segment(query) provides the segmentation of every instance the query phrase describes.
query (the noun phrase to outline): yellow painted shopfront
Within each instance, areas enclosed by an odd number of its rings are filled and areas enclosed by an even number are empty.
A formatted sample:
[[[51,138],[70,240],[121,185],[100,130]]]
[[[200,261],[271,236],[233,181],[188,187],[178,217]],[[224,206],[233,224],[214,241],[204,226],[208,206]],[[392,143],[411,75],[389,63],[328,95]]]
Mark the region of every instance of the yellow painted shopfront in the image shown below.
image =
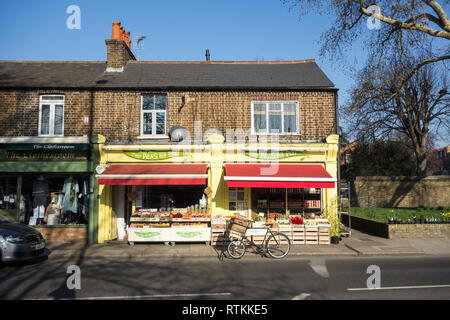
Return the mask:
[[[313,225],[322,223],[329,226],[328,241],[330,236],[338,236],[339,230],[337,203],[337,165],[338,135],[330,135],[324,143],[273,144],[269,143],[226,143],[224,136],[213,134],[205,145],[169,144],[100,145],[100,165],[96,168],[99,185],[98,222],[98,243],[116,239],[126,240],[131,244],[137,241],[173,243],[184,242],[210,242],[214,235],[214,224],[221,224],[232,216],[240,215],[256,221],[265,221],[291,235],[297,224]],[[309,243],[301,240],[292,243]]]

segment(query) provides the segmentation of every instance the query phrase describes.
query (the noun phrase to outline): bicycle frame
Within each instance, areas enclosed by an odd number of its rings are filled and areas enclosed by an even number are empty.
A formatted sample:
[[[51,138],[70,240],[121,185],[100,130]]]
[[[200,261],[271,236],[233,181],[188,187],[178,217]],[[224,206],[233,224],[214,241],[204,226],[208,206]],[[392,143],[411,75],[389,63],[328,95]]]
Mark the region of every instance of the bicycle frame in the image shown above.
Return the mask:
[[[251,241],[244,233],[242,240],[241,238],[242,241],[246,240],[250,246],[251,245],[252,245],[263,251],[267,251],[266,250],[265,246],[266,240],[270,238],[270,236],[274,234],[270,228],[271,227],[263,227],[259,228],[251,228],[254,229],[265,229],[266,231],[264,238],[260,244],[255,243],[252,239]],[[248,228],[247,230],[249,230]]]
[[[224,255],[225,249],[232,240],[229,234],[233,233],[235,240],[245,241],[250,246],[254,246],[263,253],[267,252],[267,248],[265,246],[266,241],[274,234],[270,228],[268,227],[250,228],[252,221],[238,220],[238,222],[234,219],[230,221],[230,222],[225,233],[223,242],[222,251],[219,257],[222,261]],[[254,229],[265,229],[266,231],[264,237],[260,245],[256,243],[247,237],[247,231]],[[237,226],[238,231],[232,229],[235,226]],[[236,236],[239,235],[239,237]]]

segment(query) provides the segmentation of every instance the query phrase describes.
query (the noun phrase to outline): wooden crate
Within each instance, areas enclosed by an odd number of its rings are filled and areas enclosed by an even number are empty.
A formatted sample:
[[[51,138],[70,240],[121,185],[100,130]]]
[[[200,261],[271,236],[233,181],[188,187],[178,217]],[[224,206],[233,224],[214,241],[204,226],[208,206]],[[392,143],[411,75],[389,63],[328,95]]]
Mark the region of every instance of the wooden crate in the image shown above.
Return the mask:
[[[211,245],[222,245],[223,243],[223,234],[221,235],[212,235],[211,240]]]
[[[284,237],[283,238],[279,238],[276,240],[279,240],[281,244],[283,244],[287,243],[287,242]],[[292,244],[292,241],[289,237],[289,240]],[[273,243],[275,243],[274,241]]]
[[[279,228],[279,232],[284,233],[286,234],[291,233],[292,229],[291,225],[279,225],[278,230]]]
[[[331,226],[329,225],[319,225],[319,244],[331,244],[330,233]]]
[[[305,244],[318,244],[319,240],[319,235],[318,226],[305,226]]]
[[[222,245],[223,243],[224,235],[226,228],[226,224],[211,224],[211,245]]]
[[[291,239],[293,244],[305,244],[305,226],[303,225],[292,225],[291,228]]]

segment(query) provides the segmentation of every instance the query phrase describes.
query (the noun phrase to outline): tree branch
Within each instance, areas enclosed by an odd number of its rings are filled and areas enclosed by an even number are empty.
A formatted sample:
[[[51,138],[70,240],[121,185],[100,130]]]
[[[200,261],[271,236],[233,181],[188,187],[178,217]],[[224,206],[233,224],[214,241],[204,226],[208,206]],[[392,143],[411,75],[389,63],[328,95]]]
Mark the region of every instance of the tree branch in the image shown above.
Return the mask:
[[[450,31],[450,21],[444,10],[442,8],[436,1],[432,0],[423,0],[424,4],[425,3],[432,8],[434,12],[438,15],[444,26],[440,26],[444,29],[448,31]]]
[[[444,31],[437,30],[423,25],[419,25],[415,23],[410,23],[402,22],[392,18],[387,17],[381,14],[369,12],[365,6],[364,1],[360,0],[360,12],[369,17],[373,17],[383,22],[395,27],[403,29],[420,31],[436,37],[444,38],[450,40],[450,31],[447,31],[447,29]],[[444,24],[447,25],[447,24],[444,20]],[[435,1],[429,1],[431,3]]]

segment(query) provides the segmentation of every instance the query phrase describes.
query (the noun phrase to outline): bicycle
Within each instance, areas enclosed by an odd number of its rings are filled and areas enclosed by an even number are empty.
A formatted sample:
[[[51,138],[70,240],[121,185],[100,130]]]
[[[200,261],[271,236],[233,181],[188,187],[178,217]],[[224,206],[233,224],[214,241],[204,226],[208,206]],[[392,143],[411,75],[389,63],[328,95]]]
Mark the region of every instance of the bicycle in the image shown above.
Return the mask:
[[[269,227],[251,228],[253,221],[242,218],[232,218],[225,233],[223,244],[221,259],[223,259],[223,255],[226,247],[226,249],[230,257],[234,259],[241,259],[245,254],[248,246],[253,246],[257,248],[260,253],[268,253],[272,258],[279,259],[283,258],[290,252],[290,240],[286,235],[280,232],[272,232]],[[260,245],[254,242],[247,236],[264,236],[264,238]]]

